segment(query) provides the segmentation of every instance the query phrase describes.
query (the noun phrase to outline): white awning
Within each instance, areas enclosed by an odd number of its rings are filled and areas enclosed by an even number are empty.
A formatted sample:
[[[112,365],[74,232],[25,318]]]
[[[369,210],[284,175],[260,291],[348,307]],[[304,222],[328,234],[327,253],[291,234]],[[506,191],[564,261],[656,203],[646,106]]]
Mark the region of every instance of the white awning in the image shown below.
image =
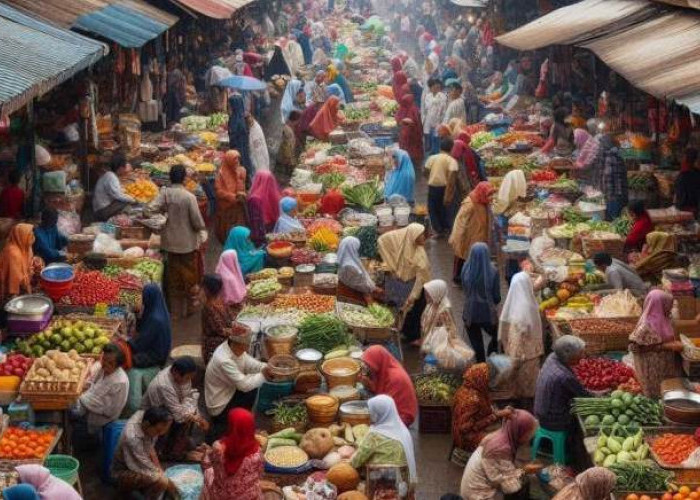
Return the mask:
[[[488,0],[451,0],[452,3],[459,6],[464,7],[482,8],[486,8],[488,4]]]

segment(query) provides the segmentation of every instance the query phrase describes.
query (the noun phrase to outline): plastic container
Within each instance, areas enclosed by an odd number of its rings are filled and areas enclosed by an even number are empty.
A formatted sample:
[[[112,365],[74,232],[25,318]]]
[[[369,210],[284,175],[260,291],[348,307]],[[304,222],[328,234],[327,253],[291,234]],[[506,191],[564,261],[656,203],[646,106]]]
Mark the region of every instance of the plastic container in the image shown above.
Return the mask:
[[[55,455],[49,455],[44,462],[44,466],[49,469],[52,475],[64,481],[70,485],[74,485],[78,479],[79,475],[80,462],[72,456],[57,454]]]
[[[410,206],[397,206],[394,210],[394,215],[397,226],[407,226],[409,222],[411,210]]]
[[[43,269],[40,276],[41,287],[53,301],[57,301],[70,292],[72,288],[75,275],[73,268],[67,264],[52,264]]]

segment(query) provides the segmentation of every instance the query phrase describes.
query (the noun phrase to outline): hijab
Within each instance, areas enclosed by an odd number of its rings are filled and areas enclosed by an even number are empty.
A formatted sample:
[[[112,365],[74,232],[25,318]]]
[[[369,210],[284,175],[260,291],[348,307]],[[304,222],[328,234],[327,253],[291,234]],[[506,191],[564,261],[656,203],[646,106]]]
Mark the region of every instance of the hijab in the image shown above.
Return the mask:
[[[268,171],[260,171],[255,174],[249,194],[249,199],[254,197],[260,199],[263,210],[263,218],[265,225],[270,225],[275,223],[279,217],[279,204],[281,197],[279,186],[273,174]]]
[[[360,257],[360,251],[361,243],[359,239],[353,236],[349,236],[342,239],[339,245],[337,254],[338,262],[338,273],[339,277],[345,270],[353,269],[364,278],[365,282],[369,284],[374,288],[374,283],[372,279],[362,263]]]
[[[400,148],[393,151],[393,156],[399,165],[386,174],[384,195],[387,199],[394,195],[400,195],[405,198],[407,202],[412,203],[414,200],[415,178],[415,172],[413,164],[408,153]]]
[[[522,170],[511,170],[506,175],[499,189],[494,206],[494,212],[499,213],[499,214],[505,212],[515,200],[525,196],[527,192],[527,182],[524,174]]]
[[[401,60],[399,56],[394,56],[390,61],[391,67],[394,75],[399,72],[402,71],[402,64]]]
[[[341,86],[337,83],[333,83],[326,87],[326,93],[328,97],[334,96],[338,98],[341,104],[346,104],[345,94]]]
[[[235,408],[230,410],[227,417],[228,427],[225,435],[221,437],[221,442],[224,446],[224,468],[229,475],[235,475],[246,458],[259,452],[260,446],[255,437],[255,419],[251,412],[242,408]]]
[[[283,122],[286,122],[291,112],[296,109],[300,110],[296,103],[296,96],[302,89],[302,82],[296,78],[291,80],[286,87],[281,101],[280,108]]]
[[[516,409],[511,416],[503,421],[501,428],[485,437],[482,442],[483,451],[482,455],[484,459],[493,459],[514,461],[519,447],[526,443],[538,426],[538,422],[534,416],[525,410]]]
[[[29,484],[20,484],[22,483],[2,489],[2,494],[3,500],[42,500],[35,488]]]
[[[541,319],[537,301],[535,297],[532,281],[527,272],[522,271],[517,273],[512,277],[509,290],[501,312],[500,323],[507,323],[513,325],[519,325],[526,328],[532,332],[537,332],[541,334],[542,328]]]
[[[644,301],[643,311],[635,329],[630,336],[630,341],[653,345],[654,344],[672,341],[675,337],[671,317],[670,318],[673,305],[673,296],[662,290],[656,289],[649,292]]]
[[[279,201],[280,215],[274,229],[274,233],[280,233],[285,234],[293,232],[301,232],[305,231],[305,228],[297,218],[288,214],[296,208],[298,204],[296,199],[289,197],[284,197]]]
[[[291,75],[290,69],[285,59],[281,48],[279,45],[275,45],[273,54],[265,69],[264,75],[266,81],[271,81],[273,76]]]
[[[426,251],[423,245],[419,245],[415,242],[425,233],[425,228],[422,224],[412,223],[405,228],[389,231],[378,238],[378,251],[384,263],[400,280],[409,281],[416,278],[419,270],[427,270],[430,266]]]
[[[249,134],[248,127],[245,120],[245,105],[243,97],[239,94],[233,94],[229,99],[229,112],[230,112],[228,124],[229,144],[230,148],[238,150],[241,156],[241,162],[248,172],[252,167],[249,149]]]
[[[318,140],[326,140],[330,132],[334,130],[339,121],[338,114],[340,103],[340,99],[335,96],[330,96],[310,123],[310,131]]]
[[[5,297],[9,295],[18,295],[22,288],[31,294],[31,286],[33,251],[32,247],[35,239],[32,224],[21,223],[14,226],[10,231],[5,245],[0,256],[0,297]]]
[[[427,283],[423,286],[426,298],[426,306],[421,317],[421,328],[424,334],[428,334],[432,330],[435,325],[437,320],[442,313],[447,312],[451,314],[451,304],[448,295],[448,287],[446,281],[439,279],[435,279]]]
[[[394,74],[392,82],[392,88],[394,96],[394,100],[400,103],[402,95],[404,95],[402,90],[403,86],[408,84],[408,80],[407,76],[402,70]]]
[[[142,313],[136,324],[137,336],[129,341],[131,345],[136,351],[152,353],[152,358],[158,361],[158,364],[164,364],[169,356],[172,343],[171,319],[162,290],[158,285],[151,283],[145,286],[142,293]]]
[[[470,148],[471,136],[466,132],[461,132],[454,144],[450,155],[457,160],[463,162],[469,181],[475,186],[482,177],[479,170],[479,162],[477,154]]]
[[[69,485],[65,482],[51,475],[49,469],[37,464],[25,464],[16,466],[15,469],[19,475],[21,482],[33,486],[36,490],[39,499],[44,500],[81,500],[81,496]]]
[[[370,428],[370,432],[374,432],[383,436],[401,443],[407,461],[411,482],[417,482],[415,455],[413,441],[408,429],[401,420],[398,413],[395,400],[386,395],[378,395],[368,400],[368,405],[371,423]]]
[[[469,194],[469,198],[475,203],[484,205],[488,205],[490,195],[495,192],[495,188],[487,181],[480,181],[476,186]]]
[[[616,483],[616,475],[610,470],[604,467],[593,467],[578,475],[574,481],[579,490],[581,500],[607,500]]]
[[[471,317],[476,312],[472,309],[481,307],[485,304],[490,304],[493,296],[493,288],[497,274],[497,270],[491,261],[489,249],[487,244],[483,242],[478,242],[473,244],[469,251],[468,257],[461,271],[461,281],[468,299],[463,315],[465,322],[471,324]]]
[[[336,79],[339,74],[337,67],[333,64],[329,64],[326,70],[326,77],[328,82],[331,83],[335,82]]]
[[[235,200],[238,193],[245,193],[246,170],[240,165],[240,153],[235,150],[228,150],[225,154],[215,181],[215,188],[218,200],[217,201],[221,208],[226,208],[232,205]]]
[[[400,106],[395,116],[396,121],[399,126],[403,126],[402,121],[407,118],[413,122],[411,126],[420,128],[422,130],[421,118],[420,117],[420,112],[416,106],[414,96],[411,94],[404,94],[400,99],[399,104]]]
[[[215,272],[221,276],[223,286],[222,287],[221,296],[224,304],[240,304],[245,298],[247,294],[246,288],[239,260],[238,253],[232,249],[225,249],[220,257]]]
[[[224,245],[223,250],[235,250],[237,254],[242,274],[245,275],[259,271],[264,267],[265,255],[265,251],[261,249],[256,249],[250,238],[251,232],[249,228],[241,226],[237,226],[231,229]]]
[[[365,350],[362,355],[362,360],[367,366],[371,373],[370,385],[369,389],[375,394],[385,394],[392,397],[396,403],[401,420],[407,425],[411,425],[416,418],[418,405],[414,387],[410,377],[401,363],[384,347],[380,345],[372,345]]]

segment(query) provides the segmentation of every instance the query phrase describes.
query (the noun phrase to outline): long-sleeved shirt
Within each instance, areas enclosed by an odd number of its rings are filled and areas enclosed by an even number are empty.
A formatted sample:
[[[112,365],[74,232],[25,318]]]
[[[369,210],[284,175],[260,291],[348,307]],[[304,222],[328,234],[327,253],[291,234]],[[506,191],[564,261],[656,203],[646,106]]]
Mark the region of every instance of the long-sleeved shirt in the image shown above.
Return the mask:
[[[128,399],[129,387],[128,376],[121,367],[105,377],[104,372],[100,369],[92,385],[79,397],[79,403],[87,412],[87,421],[89,429],[96,429],[118,419],[124,408]]]
[[[156,438],[147,436],[142,429],[144,411],[139,410],[128,420],[121,435],[114,457],[112,465],[112,474],[127,471],[136,472],[153,477],[160,477],[163,473],[159,466],[152,459],[156,452],[155,447]]]
[[[442,119],[446,109],[447,103],[446,95],[442,92],[434,94],[431,92],[424,92],[423,95],[421,115],[423,123],[423,133],[428,134],[435,130],[442,122]]]
[[[34,229],[35,240],[33,246],[34,255],[41,257],[46,264],[57,262],[61,262],[65,260],[65,256],[61,254],[61,250],[68,245],[68,239],[58,231],[57,227],[45,228],[37,225]]]
[[[466,109],[463,98],[459,97],[450,101],[446,109],[442,122],[447,123],[451,120],[456,118],[462,120],[465,124],[467,119],[466,114]]]
[[[108,171],[99,178],[95,186],[93,197],[93,210],[97,211],[105,208],[115,201],[119,201],[129,203],[135,200],[131,197],[123,192],[119,179],[114,172]]]
[[[192,386],[190,382],[180,385],[176,383],[171,373],[171,367],[167,367],[159,372],[157,376],[152,380],[142,400],[142,409],[145,411],[152,407],[165,406],[173,416],[174,421],[178,423],[183,423],[190,417],[197,414],[197,408],[198,392]]]
[[[560,431],[569,429],[572,423],[570,408],[572,398],[589,396],[589,392],[584,388],[570,368],[560,361],[555,353],[551,353],[547,358],[541,369],[536,385],[534,405],[534,413],[542,427],[551,430]]]
[[[629,289],[633,291],[642,292],[646,291],[647,287],[641,278],[632,268],[621,261],[613,258],[612,263],[605,271],[606,281],[613,288],[621,290],[624,289]]]
[[[218,416],[234,396],[237,390],[247,392],[259,388],[265,381],[265,377],[261,372],[266,365],[246,353],[236,356],[229,347],[228,342],[223,342],[214,352],[205,373],[205,399],[208,412],[213,416]]]
[[[357,269],[351,266],[344,266],[338,270],[338,280],[346,286],[363,294],[370,294],[375,290],[376,285],[367,273],[362,273]]]
[[[464,471],[461,482],[460,493],[463,498],[471,500],[492,500],[496,498],[501,498],[498,494],[513,494],[521,489],[523,472],[515,466],[514,462],[508,460],[483,458],[483,449],[481,445],[471,456]]]
[[[402,466],[406,466],[407,462],[406,455],[401,442],[390,438],[375,432],[370,432],[362,439],[356,453],[352,457],[351,465],[356,469],[367,464],[380,464]]]
[[[155,200],[150,204],[149,211],[167,214],[167,221],[161,232],[161,247],[164,251],[179,254],[185,254],[195,251],[199,246],[198,233],[206,228],[197,203],[196,197],[181,185],[177,184],[170,187],[163,188]]]
[[[500,283],[500,278],[498,273],[494,273],[493,281],[490,285],[491,291],[491,297],[485,297],[481,292],[485,287],[481,290],[476,289],[482,285],[475,283],[469,283],[463,280],[462,283],[465,294],[465,299],[462,316],[465,323],[470,324],[497,324],[497,305],[501,302]]]

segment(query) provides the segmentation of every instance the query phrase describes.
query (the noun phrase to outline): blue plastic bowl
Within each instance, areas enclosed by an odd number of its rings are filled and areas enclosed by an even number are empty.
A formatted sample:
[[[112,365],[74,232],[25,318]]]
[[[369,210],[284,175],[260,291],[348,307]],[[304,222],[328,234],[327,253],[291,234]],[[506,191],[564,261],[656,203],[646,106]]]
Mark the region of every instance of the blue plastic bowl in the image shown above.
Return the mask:
[[[73,269],[70,265],[64,264],[59,264],[57,265],[51,265],[42,270],[41,276],[45,281],[59,283],[73,280],[75,274]]]

